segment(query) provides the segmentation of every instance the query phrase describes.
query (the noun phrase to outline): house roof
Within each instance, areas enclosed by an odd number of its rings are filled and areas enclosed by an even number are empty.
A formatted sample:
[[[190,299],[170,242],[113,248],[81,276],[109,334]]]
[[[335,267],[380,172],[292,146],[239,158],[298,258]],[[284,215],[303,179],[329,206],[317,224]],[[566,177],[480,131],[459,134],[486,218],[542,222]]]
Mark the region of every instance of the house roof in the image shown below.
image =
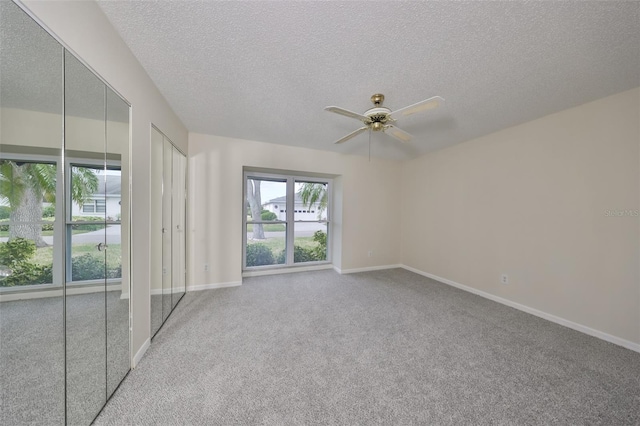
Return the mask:
[[[106,185],[104,181],[102,181],[101,175],[99,178],[100,182],[97,190],[94,196],[117,196],[121,195],[121,176],[117,175],[106,175]],[[105,185],[107,190],[105,192]]]
[[[286,202],[286,196],[281,196],[283,197],[278,197],[270,200],[264,203],[263,205],[269,204],[284,203]],[[301,199],[300,193],[296,193],[295,196],[295,201],[294,199],[295,204],[302,204],[303,202],[302,197]]]

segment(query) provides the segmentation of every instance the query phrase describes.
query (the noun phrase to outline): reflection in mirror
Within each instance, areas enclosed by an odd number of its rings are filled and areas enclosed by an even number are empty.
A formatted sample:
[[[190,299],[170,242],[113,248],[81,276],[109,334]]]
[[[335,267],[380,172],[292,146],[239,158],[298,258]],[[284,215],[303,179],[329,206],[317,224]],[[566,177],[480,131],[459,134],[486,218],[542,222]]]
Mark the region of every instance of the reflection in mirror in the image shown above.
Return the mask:
[[[63,316],[61,250],[56,250],[62,243],[61,149],[62,145],[62,47],[14,3],[3,0],[0,4],[0,407],[0,424],[63,424],[65,419],[64,380],[64,321]]]
[[[172,297],[173,275],[172,252],[173,248],[172,243],[173,232],[172,209],[172,199],[173,155],[172,157],[173,148],[172,144],[165,137],[163,147],[163,175],[162,198],[162,271],[163,277],[162,281],[163,289],[163,300],[162,304],[163,308],[163,322],[167,319],[172,309]]]
[[[185,293],[186,279],[186,183],[187,163],[186,156],[173,146],[170,140],[154,127],[152,127],[151,142],[151,230],[151,264],[160,266],[151,269],[151,336],[155,335]]]
[[[172,169],[172,228],[173,232],[172,257],[172,269],[173,273],[172,292],[172,309],[176,306],[178,302],[185,293],[186,247],[186,236],[185,229],[186,221],[185,217],[186,209],[185,203],[186,179],[186,157],[173,146],[172,153],[173,162]]]
[[[125,225],[129,223],[128,162],[121,160],[128,158],[129,136],[129,106],[107,87],[106,153],[107,157],[106,179],[104,192],[107,224],[106,233],[107,275],[106,279],[107,351],[107,398],[113,393],[130,368],[129,353],[129,299],[130,289],[129,246],[123,242],[129,241],[129,228]]]
[[[163,135],[156,129],[152,127],[151,132],[151,212],[150,216],[151,226],[151,241],[150,248],[151,264],[156,266],[151,268],[151,285],[150,292],[151,304],[150,308],[151,314],[151,336],[154,336],[160,328],[163,322],[162,296],[163,282],[162,253],[162,196],[163,174]]]
[[[106,216],[106,201],[104,189],[106,185],[105,152],[105,85],[89,70],[69,53],[65,51],[65,155],[71,171],[70,184],[66,223],[67,257],[71,259],[71,267],[67,269],[66,309],[67,401],[67,422],[71,424],[90,424],[106,402],[105,289],[105,274],[107,270],[107,257],[105,248]],[[74,210],[74,205],[82,206],[81,211]]]

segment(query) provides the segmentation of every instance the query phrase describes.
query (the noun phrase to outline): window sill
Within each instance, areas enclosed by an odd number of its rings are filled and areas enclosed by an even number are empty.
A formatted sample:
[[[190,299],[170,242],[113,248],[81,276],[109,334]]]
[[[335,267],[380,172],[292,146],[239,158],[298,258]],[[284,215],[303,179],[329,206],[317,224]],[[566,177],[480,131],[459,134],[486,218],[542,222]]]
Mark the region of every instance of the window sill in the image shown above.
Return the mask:
[[[242,278],[270,275],[276,275],[280,274],[301,272],[330,269],[333,269],[333,265],[328,261],[318,262],[308,263],[300,265],[267,267],[265,268],[245,269],[242,274]]]

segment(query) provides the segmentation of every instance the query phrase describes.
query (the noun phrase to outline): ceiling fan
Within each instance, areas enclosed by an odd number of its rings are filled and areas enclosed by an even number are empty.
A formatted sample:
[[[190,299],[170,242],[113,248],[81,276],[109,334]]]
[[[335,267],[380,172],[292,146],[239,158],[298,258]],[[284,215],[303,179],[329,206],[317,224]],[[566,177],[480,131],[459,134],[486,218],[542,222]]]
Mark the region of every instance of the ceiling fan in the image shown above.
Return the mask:
[[[412,139],[412,135],[397,127],[394,124],[399,117],[411,115],[415,113],[437,108],[444,99],[438,96],[435,96],[409,106],[393,111],[388,108],[382,106],[384,99],[384,94],[375,94],[370,97],[374,107],[361,114],[356,113],[336,106],[328,106],[324,110],[357,119],[363,122],[364,126],[336,141],[335,144],[341,144],[367,130],[374,131],[383,131],[401,142],[406,143]]]

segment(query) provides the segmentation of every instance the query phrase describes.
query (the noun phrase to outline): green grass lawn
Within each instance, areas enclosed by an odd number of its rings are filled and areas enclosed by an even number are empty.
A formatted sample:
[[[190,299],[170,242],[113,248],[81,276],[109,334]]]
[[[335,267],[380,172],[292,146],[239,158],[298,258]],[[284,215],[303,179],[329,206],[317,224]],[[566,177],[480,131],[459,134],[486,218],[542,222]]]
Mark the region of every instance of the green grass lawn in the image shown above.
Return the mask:
[[[284,224],[263,224],[263,230],[266,232],[283,232],[287,229],[286,228]],[[253,232],[253,224],[247,224],[247,232]]]
[[[268,238],[264,240],[247,240],[247,244],[255,244],[257,243],[265,245],[270,248],[275,257],[282,251],[285,249],[285,237],[278,237],[276,238]],[[310,249],[315,247],[319,244],[313,241],[313,237],[299,237],[295,238],[294,245]]]
[[[78,229],[73,229],[72,232],[73,235],[85,233],[90,231]],[[54,232],[55,231],[42,231],[42,236],[53,236]],[[3,237],[8,238],[9,236],[9,232],[7,231],[0,231],[0,238]]]
[[[121,244],[110,244],[106,252],[107,268],[112,269],[118,267],[122,262]],[[80,256],[87,253],[98,259],[102,259],[105,252],[98,251],[95,244],[82,244],[80,245],[74,245],[72,249],[72,257]],[[31,262],[41,265],[51,265],[53,261],[53,246],[38,248]]]

